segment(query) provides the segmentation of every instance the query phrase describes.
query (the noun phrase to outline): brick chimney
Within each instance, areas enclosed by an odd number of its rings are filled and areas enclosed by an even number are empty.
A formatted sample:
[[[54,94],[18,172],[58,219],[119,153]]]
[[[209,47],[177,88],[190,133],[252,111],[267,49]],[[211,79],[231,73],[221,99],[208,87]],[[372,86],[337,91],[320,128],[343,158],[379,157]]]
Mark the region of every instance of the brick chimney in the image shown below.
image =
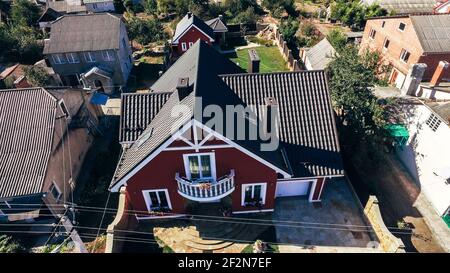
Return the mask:
[[[188,18],[191,18],[192,14],[193,13],[189,11],[187,14]]]
[[[449,67],[449,63],[446,61],[440,61],[434,73],[430,82],[430,86],[434,87],[439,85],[445,73],[445,72]]]
[[[189,82],[189,78],[179,78],[177,83],[177,87],[176,87],[180,101],[184,99],[187,95],[188,96],[191,90],[190,89]]]
[[[266,110],[266,132],[272,132],[272,120],[275,118],[272,116],[277,114],[277,112],[278,103],[275,97],[267,97],[263,100],[265,100]]]
[[[259,73],[260,69],[260,59],[256,51],[257,50],[251,49],[248,50],[249,56],[248,72],[251,73]]]

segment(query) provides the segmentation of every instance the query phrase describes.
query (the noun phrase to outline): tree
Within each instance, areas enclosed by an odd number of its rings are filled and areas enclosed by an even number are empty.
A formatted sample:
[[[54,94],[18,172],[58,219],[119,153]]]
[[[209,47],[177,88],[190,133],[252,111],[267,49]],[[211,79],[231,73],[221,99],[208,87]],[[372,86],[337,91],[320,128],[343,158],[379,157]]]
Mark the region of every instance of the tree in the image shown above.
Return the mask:
[[[335,50],[339,51],[346,46],[347,39],[346,35],[340,30],[341,29],[335,28],[331,30],[326,37],[327,39],[334,48]]]
[[[366,7],[361,4],[359,0],[350,0],[352,1],[344,0],[336,0],[334,4],[331,7],[331,17],[339,20],[347,25],[357,29],[363,28],[368,17],[381,16],[388,14],[386,10],[381,8],[378,4],[374,4]]]
[[[9,236],[4,235],[0,235],[0,253],[17,253],[22,252],[25,250],[24,249],[19,243],[15,241]]]
[[[247,10],[244,11],[237,14],[231,21],[233,23],[240,23],[245,24],[254,23],[258,20],[258,16],[257,16],[253,7],[248,7]]]
[[[143,19],[135,16],[131,16],[127,22],[128,33],[131,40],[134,40],[143,45],[153,42],[160,41],[166,38],[166,34],[163,30],[161,23],[157,20],[153,19]]]
[[[157,13],[157,1],[155,0],[144,0],[143,2],[143,6],[146,13],[153,15]]]
[[[44,68],[35,66],[30,66],[32,67],[25,68],[25,75],[27,80],[31,85],[40,87],[48,85],[50,82],[50,77],[47,73]]]
[[[344,130],[341,130],[342,138],[348,143],[357,143],[360,141],[370,139],[381,139],[384,135],[383,127],[385,123],[385,112],[383,107],[372,93],[371,89],[378,80],[376,76],[376,66],[374,66],[374,56],[369,56],[371,53],[364,54],[360,56],[357,49],[353,46],[347,46],[341,50],[339,54],[334,57],[333,61],[329,64],[328,71],[330,82],[330,87],[333,104],[340,116]]]
[[[294,0],[263,0],[262,2],[262,6],[269,10],[274,17],[281,17],[281,16],[284,11],[289,15],[295,17],[299,16],[298,15],[295,6],[295,4]]]
[[[27,0],[14,0],[14,1],[11,7],[11,19],[13,23],[13,24],[17,25],[28,26],[34,26],[39,18],[39,13],[40,11],[38,6],[32,2]]]
[[[38,42],[39,38],[36,30],[30,27],[23,25],[15,25],[11,24],[7,25],[0,22],[0,60],[7,62],[19,62],[28,64],[33,63],[37,61],[42,58],[42,45]]]
[[[299,28],[299,22],[296,20],[290,17],[286,20],[282,20],[279,27],[280,33],[282,34],[284,39],[287,43],[291,45],[295,45],[297,41],[297,39],[296,35]]]
[[[116,12],[120,14],[121,14],[125,11],[124,2],[123,0],[114,0],[114,7]]]

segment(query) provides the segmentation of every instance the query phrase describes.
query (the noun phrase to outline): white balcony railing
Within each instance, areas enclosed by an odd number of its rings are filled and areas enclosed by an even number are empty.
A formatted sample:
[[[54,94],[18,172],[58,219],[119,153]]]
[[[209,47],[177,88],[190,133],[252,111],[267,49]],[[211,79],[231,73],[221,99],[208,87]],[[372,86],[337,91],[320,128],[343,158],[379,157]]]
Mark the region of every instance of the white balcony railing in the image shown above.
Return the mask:
[[[191,200],[196,201],[212,201],[220,199],[228,195],[235,190],[234,181],[234,170],[231,170],[229,174],[220,178],[217,180],[190,180],[186,178],[179,176],[179,173],[176,173],[175,179],[178,185],[178,193],[184,197]]]

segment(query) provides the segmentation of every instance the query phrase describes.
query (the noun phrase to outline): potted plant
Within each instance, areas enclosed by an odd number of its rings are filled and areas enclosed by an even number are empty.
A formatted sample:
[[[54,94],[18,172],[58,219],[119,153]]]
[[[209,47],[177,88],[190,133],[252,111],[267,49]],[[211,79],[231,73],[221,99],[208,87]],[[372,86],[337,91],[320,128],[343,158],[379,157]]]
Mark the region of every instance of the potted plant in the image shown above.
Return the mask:
[[[266,242],[265,244],[262,240],[256,240],[253,246],[253,253],[265,253],[265,252],[267,248]]]

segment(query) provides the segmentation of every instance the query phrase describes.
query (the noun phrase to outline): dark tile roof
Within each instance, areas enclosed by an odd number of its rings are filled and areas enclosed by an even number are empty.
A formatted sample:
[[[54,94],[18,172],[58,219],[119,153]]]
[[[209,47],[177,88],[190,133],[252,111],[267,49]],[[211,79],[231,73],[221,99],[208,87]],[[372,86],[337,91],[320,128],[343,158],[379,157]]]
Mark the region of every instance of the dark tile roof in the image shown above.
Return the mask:
[[[280,73],[224,75],[221,77],[239,97],[248,105],[264,105],[264,98],[274,97],[278,103],[280,118],[280,124],[279,139],[286,152],[295,177],[302,177],[336,175],[343,174],[339,143],[334,120],[334,111],[332,110],[325,72],[321,70],[313,71],[290,72]]]
[[[265,105],[264,100],[268,97],[276,97],[281,109],[281,128],[279,137],[282,143],[282,147],[275,151],[260,151],[261,139],[253,140],[235,140],[236,143],[286,172],[298,177],[321,176],[342,174],[342,167],[337,136],[335,129],[333,112],[331,106],[326,77],[323,71],[260,74],[243,74],[241,69],[222,55],[202,41],[198,41],[150,88],[155,92],[173,92],[170,97],[144,131],[130,147],[125,147],[112,182],[111,187],[115,184],[161,145],[165,141],[171,137],[174,128],[179,128],[191,119],[195,119],[207,126],[208,117],[188,116],[184,115],[182,119],[170,116],[174,106],[183,105],[189,108],[192,113],[203,110],[209,105],[217,105],[223,109],[228,105]],[[174,92],[179,77],[188,77],[193,90],[185,97],[179,100],[178,92]],[[199,96],[203,99],[200,105],[196,100]],[[290,161],[288,162],[283,155],[285,151]],[[259,114],[257,109],[252,109],[257,116]],[[230,136],[224,129],[223,135]],[[248,126],[254,126],[249,121]]]
[[[173,42],[180,38],[183,33],[193,25],[197,27],[198,28],[212,39],[214,39],[214,33],[212,29],[202,20],[193,14],[189,13],[183,17],[177,25],[176,28],[172,41]]]
[[[120,31],[122,22],[120,18],[108,13],[97,13],[93,14],[73,15],[62,16],[52,23],[51,28],[50,39],[46,41],[44,48],[44,54],[75,52],[91,51],[113,49],[118,49],[120,44]]]
[[[205,22],[214,32],[222,33],[223,32],[228,32],[228,29],[225,24],[220,18],[221,17],[217,17],[217,18],[212,19]]]
[[[57,99],[52,95],[42,88],[31,88],[27,89],[18,89],[0,90],[0,174],[0,197],[7,197],[32,194],[41,192],[47,168],[48,161],[52,150],[52,141],[58,109]]]
[[[170,96],[172,92],[162,92],[160,93],[123,93],[121,100],[120,130],[119,135],[119,142],[134,142],[145,129],[150,122],[160,110]]]

